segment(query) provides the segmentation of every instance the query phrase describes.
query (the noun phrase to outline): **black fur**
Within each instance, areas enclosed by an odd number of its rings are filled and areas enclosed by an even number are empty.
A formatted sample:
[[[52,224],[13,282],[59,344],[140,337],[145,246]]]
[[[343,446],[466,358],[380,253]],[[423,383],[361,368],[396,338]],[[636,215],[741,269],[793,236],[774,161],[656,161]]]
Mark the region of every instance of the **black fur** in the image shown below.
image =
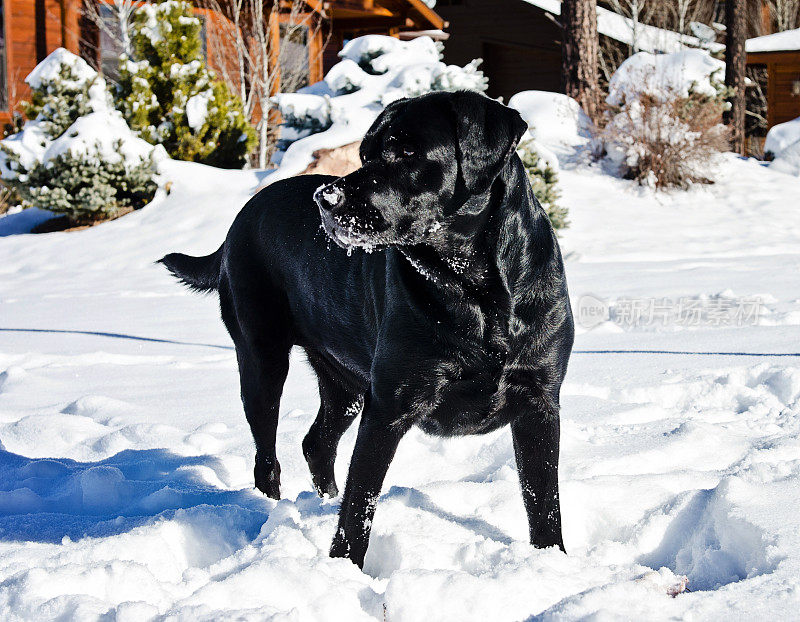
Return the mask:
[[[168,269],[170,273],[191,289],[198,292],[206,292],[218,290],[222,252],[222,247],[210,255],[202,257],[194,257],[179,253],[170,253],[158,261]]]
[[[345,177],[303,176],[278,182],[261,191],[241,210],[220,250],[202,259],[173,253],[162,260],[175,275],[197,290],[218,289],[223,320],[237,348],[243,405],[256,442],[255,485],[270,497],[279,498],[280,467],[274,450],[279,403],[292,345],[303,347],[318,377],[321,401],[319,413],[302,444],[318,494],[338,494],[333,469],[339,439],[360,413],[361,419],[331,553],[363,565],[372,519],[386,471],[402,436],[413,424],[434,435],[481,434],[510,424],[532,544],[563,547],[558,493],[559,395],[573,341],[573,325],[560,250],[550,223],[533,194],[514,147],[526,128],[518,113],[480,95],[465,92],[432,94],[391,104],[374,123],[361,145],[362,168]]]

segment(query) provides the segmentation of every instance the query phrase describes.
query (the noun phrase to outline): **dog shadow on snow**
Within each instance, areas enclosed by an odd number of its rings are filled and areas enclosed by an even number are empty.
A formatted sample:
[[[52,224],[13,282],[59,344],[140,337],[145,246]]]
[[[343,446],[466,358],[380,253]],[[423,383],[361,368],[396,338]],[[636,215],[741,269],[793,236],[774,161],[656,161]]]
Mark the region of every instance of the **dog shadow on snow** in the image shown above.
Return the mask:
[[[59,543],[65,539],[78,540],[85,537],[103,537],[117,535],[160,520],[177,518],[202,530],[204,525],[219,524],[252,542],[257,536],[277,505],[254,489],[228,490],[218,476],[226,471],[218,459],[212,456],[179,456],[165,449],[126,450],[106,459],[93,462],[81,462],[64,458],[31,458],[5,451],[0,443],[0,541]],[[381,497],[385,501],[393,500],[411,508],[427,512],[504,543],[511,542],[508,536],[489,524],[474,518],[463,518],[444,511],[422,492],[409,488],[394,486]],[[322,501],[313,491],[304,491],[293,501],[287,499],[277,504],[294,506],[303,515],[335,515],[339,504]],[[280,509],[270,523],[280,520]]]
[[[220,523],[249,539],[255,538],[268,516],[271,504],[254,490],[226,490],[213,483],[225,469],[213,456],[178,456],[164,449],[127,450],[98,462],[82,462],[61,458],[33,459],[2,450],[0,444],[0,541],[62,542],[65,538],[101,537],[123,533],[158,520],[172,518],[179,515],[190,524]]]

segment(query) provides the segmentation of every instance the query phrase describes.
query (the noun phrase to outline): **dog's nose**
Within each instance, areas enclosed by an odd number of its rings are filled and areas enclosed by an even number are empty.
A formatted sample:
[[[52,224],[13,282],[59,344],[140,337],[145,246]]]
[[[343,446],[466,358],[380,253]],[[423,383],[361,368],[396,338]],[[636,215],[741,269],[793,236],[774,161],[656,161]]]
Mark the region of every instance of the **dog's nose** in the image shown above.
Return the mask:
[[[328,210],[332,210],[340,206],[344,201],[344,192],[335,184],[328,184],[317,189],[314,194],[314,199],[320,207]]]

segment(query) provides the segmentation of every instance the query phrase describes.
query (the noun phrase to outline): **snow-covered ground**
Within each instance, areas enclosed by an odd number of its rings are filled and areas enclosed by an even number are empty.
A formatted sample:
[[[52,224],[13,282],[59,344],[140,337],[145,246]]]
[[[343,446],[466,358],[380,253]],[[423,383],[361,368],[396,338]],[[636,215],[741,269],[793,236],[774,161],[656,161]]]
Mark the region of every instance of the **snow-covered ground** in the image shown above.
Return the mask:
[[[756,163],[725,156],[717,185],[662,195],[609,176],[570,149],[549,145],[561,160],[561,185],[572,225],[562,236],[572,297],[581,326],[563,392],[562,500],[567,554],[530,548],[508,431],[447,441],[413,431],[404,439],[387,477],[363,573],[347,561],[327,558],[338,503],[317,499],[299,446],[319,404],[312,375],[300,356],[295,356],[283,398],[278,439],[284,499],[274,503],[252,489],[252,442],[240,406],[235,358],[212,297],[197,297],[178,286],[154,261],[170,249],[203,254],[217,248],[238,208],[263,180],[257,173],[224,171],[169,161],[164,164],[172,194],[124,218],[80,232],[0,237],[0,443],[0,616],[4,619],[375,621],[577,619],[795,619],[800,608],[800,217],[800,182]],[[343,484],[355,429],[345,435],[336,471]],[[0,234],[14,231],[21,214],[0,219]]]

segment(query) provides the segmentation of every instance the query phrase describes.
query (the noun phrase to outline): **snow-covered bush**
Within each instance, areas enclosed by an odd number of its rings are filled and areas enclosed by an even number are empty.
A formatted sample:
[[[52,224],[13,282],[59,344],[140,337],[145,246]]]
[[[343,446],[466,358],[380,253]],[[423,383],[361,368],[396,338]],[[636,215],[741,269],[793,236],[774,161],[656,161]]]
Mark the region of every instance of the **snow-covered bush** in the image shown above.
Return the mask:
[[[407,41],[380,35],[368,35],[351,40],[338,54],[343,59],[331,68],[323,81],[290,94],[278,94],[271,99],[281,113],[284,124],[281,130],[279,149],[273,159],[277,163],[286,164],[284,154],[291,145],[295,153],[303,152],[298,158],[297,173],[305,168],[313,151],[320,148],[331,148],[360,140],[368,128],[384,107],[393,101],[434,91],[474,90],[483,93],[487,87],[487,79],[478,68],[481,60],[475,60],[463,67],[445,65],[440,59],[442,47],[426,36]],[[307,142],[302,139],[325,132],[325,137]]]
[[[764,147],[765,154],[770,160],[776,157],[783,151],[796,143],[800,142],[800,117],[790,121],[773,126],[769,131],[767,135]]]
[[[655,55],[645,52],[636,53],[621,65],[610,81],[603,126],[599,132],[599,141],[610,161],[622,175],[653,187],[685,187],[694,182],[711,183],[713,156],[728,148],[728,133],[721,120],[729,93],[721,81],[724,65],[702,50],[684,50],[670,54]]]
[[[80,224],[110,218],[144,205],[152,199],[156,189],[155,176],[157,162],[165,156],[162,148],[156,148],[134,135],[120,114],[111,108],[104,80],[82,60],[63,49],[58,49],[41,62],[26,79],[32,90],[32,104],[28,109],[39,114],[25,123],[21,131],[0,142],[0,177],[5,185],[12,189],[24,207],[39,207],[68,216],[73,223]],[[74,116],[74,120],[63,127]]]
[[[89,113],[109,109],[110,101],[105,82],[84,60],[63,48],[58,48],[48,58],[46,62],[42,62],[29,74],[25,80],[32,90],[30,102],[22,102],[21,105],[28,119],[36,119],[45,133],[53,138],[59,136],[80,117]]]
[[[393,37],[378,35],[367,35],[348,42],[339,54],[342,59],[352,61],[367,75],[378,76],[392,75],[387,92],[382,99],[383,104],[405,97],[412,97],[433,91],[446,91],[469,90],[484,92],[488,85],[488,80],[478,68],[482,61],[476,58],[462,68],[455,65],[448,66],[441,62],[443,45],[427,37],[421,37],[408,41],[402,41]],[[343,62],[338,72],[330,71],[333,75],[331,85],[334,90],[339,86],[346,92],[362,88],[369,88],[369,81],[348,63]]]
[[[200,33],[201,23],[193,14],[191,4],[183,0],[163,0],[154,4],[145,2],[134,14],[132,26],[133,59],[121,58],[119,82],[115,92],[116,104],[134,130],[150,144],[162,144],[170,156],[177,159],[190,160],[224,168],[239,168],[245,164],[247,155],[255,142],[255,133],[246,118],[241,100],[205,66],[202,56]]]
[[[558,204],[560,193],[557,186],[558,182],[558,175],[557,168],[540,156],[535,141],[529,140],[520,144],[517,151],[522,161],[535,195],[551,222],[553,228],[557,230],[566,228],[569,224],[567,219],[568,209]]]

